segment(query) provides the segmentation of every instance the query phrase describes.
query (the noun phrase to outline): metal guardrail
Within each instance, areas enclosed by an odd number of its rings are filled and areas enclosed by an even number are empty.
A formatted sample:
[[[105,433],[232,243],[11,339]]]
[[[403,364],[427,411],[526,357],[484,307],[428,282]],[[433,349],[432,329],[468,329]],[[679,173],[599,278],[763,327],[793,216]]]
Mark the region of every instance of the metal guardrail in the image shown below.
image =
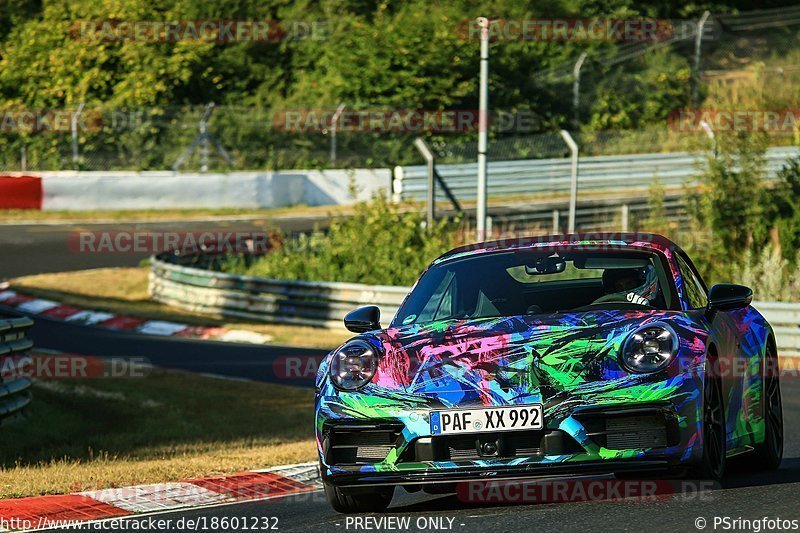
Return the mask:
[[[753,306],[767,319],[772,326],[775,333],[778,350],[781,355],[793,355],[800,356],[800,303],[768,302],[753,302]]]
[[[708,154],[703,153],[678,152],[606,156],[581,157],[579,161],[579,187],[581,191],[608,191],[619,190],[623,199],[629,191],[650,189],[656,175],[661,185],[667,187],[680,187],[689,182],[693,182]],[[492,196],[502,196],[547,193],[568,193],[570,186],[570,158],[551,159],[498,161],[488,163],[488,179]],[[458,200],[475,200],[477,187],[477,163],[461,164],[440,164],[435,168]],[[394,169],[393,196],[396,201],[407,200],[425,200],[427,187],[427,166],[399,166]],[[798,147],[772,147],[765,153],[768,176],[773,177],[789,158],[800,155]]]
[[[197,261],[195,256],[181,256],[165,253],[151,258],[151,272],[149,278],[149,291],[152,298],[163,303],[192,311],[281,323],[329,327],[340,327],[343,316],[352,309],[364,305],[378,305],[385,320],[393,316],[409,290],[407,287],[366,285],[351,283],[278,280],[236,275],[186,265]],[[754,302],[753,306],[761,312],[773,326],[780,354],[800,355],[800,304],[776,302]]]
[[[27,378],[18,378],[4,379],[0,375],[0,423],[4,423],[20,416],[25,407],[31,402],[32,394],[30,390],[31,380]],[[0,316],[0,364],[8,357],[12,357],[28,350],[33,346],[32,341],[25,336],[26,331],[33,325],[33,321],[26,317],[13,318]]]
[[[185,265],[196,262],[195,256],[181,256],[165,253],[151,258],[151,271],[149,277],[149,291],[151,298],[166,304],[197,312],[201,312],[280,323],[329,327],[340,327],[343,316],[354,308],[365,305],[379,305],[383,317],[392,317],[408,292],[408,287],[374,286],[351,283],[278,280],[229,274]]]

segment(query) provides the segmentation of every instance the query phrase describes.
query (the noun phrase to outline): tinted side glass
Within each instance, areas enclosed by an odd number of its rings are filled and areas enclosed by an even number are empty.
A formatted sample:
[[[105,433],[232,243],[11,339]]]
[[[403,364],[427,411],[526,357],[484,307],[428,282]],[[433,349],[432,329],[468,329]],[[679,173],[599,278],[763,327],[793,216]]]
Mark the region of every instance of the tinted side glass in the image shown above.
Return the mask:
[[[703,284],[694,271],[680,255],[675,255],[684,281],[684,297],[688,302],[691,309],[700,309],[705,308],[708,302],[708,298]]]

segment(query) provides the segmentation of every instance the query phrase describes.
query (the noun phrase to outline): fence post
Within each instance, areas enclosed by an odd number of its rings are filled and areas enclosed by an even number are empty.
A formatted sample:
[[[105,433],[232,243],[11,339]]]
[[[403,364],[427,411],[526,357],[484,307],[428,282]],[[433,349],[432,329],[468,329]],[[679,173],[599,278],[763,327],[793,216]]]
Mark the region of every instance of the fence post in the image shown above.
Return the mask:
[[[587,52],[582,52],[574,66],[573,71],[573,128],[577,130],[580,124],[579,119],[580,91],[580,72],[583,64],[587,56]]]
[[[578,178],[578,146],[570,134],[565,130],[561,130],[560,133],[562,138],[569,148],[571,153],[571,179],[568,224],[568,233],[575,233],[577,200]]]
[[[703,130],[712,142],[712,147],[713,153],[715,160],[718,156],[718,152],[716,136],[714,131],[710,124],[704,120],[699,121],[699,125]]]
[[[339,119],[346,105],[345,103],[340,103],[337,109],[332,118],[331,125],[331,137],[330,156],[330,160],[331,164],[334,164],[336,160],[337,142],[336,136],[337,132],[338,124]]]
[[[79,158],[78,135],[78,119],[84,108],[85,103],[81,102],[78,107],[78,108],[71,118],[72,149],[72,157],[74,168],[75,170],[79,170]]]
[[[198,134],[187,149],[178,158],[173,165],[173,170],[177,172],[181,167],[194,153],[199,144],[201,151],[201,172],[207,172],[209,165],[209,142],[212,142],[217,151],[226,161],[231,166],[233,166],[233,161],[230,156],[218,140],[209,133],[207,126],[209,118],[215,106],[214,102],[210,102],[205,108],[199,123],[199,130]]]
[[[559,232],[560,220],[559,221],[560,214],[558,209],[553,209],[552,214],[552,227],[553,233],[557,233]]]
[[[710,15],[710,13],[707,9],[703,14],[698,22],[696,29],[695,42],[695,53],[693,69],[692,83],[692,103],[694,108],[697,108],[699,96],[699,83],[701,55],[701,47],[704,28],[706,22]]]
[[[208,119],[214,107],[214,103],[210,102],[206,107],[200,119],[199,130],[201,142],[201,172],[205,173],[208,171],[209,163],[209,155],[208,138],[207,127]]]
[[[27,161],[26,146],[24,143],[21,148],[20,161],[21,171],[24,172],[27,170]]]
[[[414,144],[417,149],[425,159],[427,164],[427,203],[426,218],[428,231],[432,230],[435,216],[435,195],[434,156],[422,138],[416,138]]]

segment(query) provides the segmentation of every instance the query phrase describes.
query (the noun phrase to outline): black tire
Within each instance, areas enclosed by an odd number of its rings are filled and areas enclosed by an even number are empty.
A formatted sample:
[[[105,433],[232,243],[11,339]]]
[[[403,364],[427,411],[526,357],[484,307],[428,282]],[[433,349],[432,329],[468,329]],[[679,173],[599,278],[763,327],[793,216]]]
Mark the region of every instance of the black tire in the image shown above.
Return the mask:
[[[384,511],[390,504],[394,494],[394,487],[376,487],[367,489],[361,488],[354,489],[342,488],[337,487],[328,483],[323,483],[327,500],[333,509],[338,512],[346,514],[357,513],[380,512]]]
[[[726,466],[726,447],[727,433],[723,399],[720,379],[715,376],[713,372],[708,371],[704,383],[704,398],[702,432],[703,449],[701,462],[689,470],[688,474],[691,478],[721,482],[725,474]],[[708,368],[712,369],[714,365],[709,363]]]
[[[784,432],[779,370],[777,356],[772,346],[768,346],[763,375],[763,382],[764,386],[763,401],[765,428],[765,440],[761,445],[757,446],[754,455],[753,466],[759,470],[776,470],[782,462],[784,447]]]

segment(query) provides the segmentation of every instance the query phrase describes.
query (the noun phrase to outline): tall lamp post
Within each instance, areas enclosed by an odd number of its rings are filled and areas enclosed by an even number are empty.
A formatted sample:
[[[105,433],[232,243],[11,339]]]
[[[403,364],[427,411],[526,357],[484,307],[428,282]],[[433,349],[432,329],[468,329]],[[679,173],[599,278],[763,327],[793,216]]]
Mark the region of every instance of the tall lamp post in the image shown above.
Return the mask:
[[[478,149],[478,172],[477,195],[477,229],[479,241],[486,239],[487,205],[487,159],[488,137],[488,75],[489,43],[489,19],[482,17],[477,20],[481,29],[480,44],[480,78],[479,101],[479,126]]]

